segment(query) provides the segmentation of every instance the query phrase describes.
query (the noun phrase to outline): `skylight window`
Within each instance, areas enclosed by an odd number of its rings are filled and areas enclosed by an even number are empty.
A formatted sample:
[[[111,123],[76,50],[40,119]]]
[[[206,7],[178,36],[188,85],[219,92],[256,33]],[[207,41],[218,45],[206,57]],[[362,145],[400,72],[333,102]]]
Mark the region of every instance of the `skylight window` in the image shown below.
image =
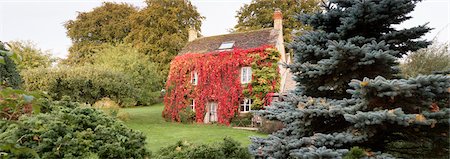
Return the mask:
[[[234,43],[234,41],[230,41],[226,42],[223,42],[218,49],[220,50],[231,49],[233,47]]]

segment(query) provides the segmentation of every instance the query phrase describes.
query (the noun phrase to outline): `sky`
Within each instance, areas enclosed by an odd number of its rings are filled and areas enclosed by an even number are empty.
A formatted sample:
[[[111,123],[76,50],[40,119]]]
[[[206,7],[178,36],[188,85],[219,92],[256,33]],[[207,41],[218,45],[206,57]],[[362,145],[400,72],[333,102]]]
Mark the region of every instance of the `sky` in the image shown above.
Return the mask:
[[[44,50],[49,50],[55,57],[66,58],[71,42],[66,35],[66,30],[63,25],[66,21],[75,19],[79,12],[85,12],[90,11],[94,8],[100,6],[103,1],[97,0],[0,0],[0,41],[23,40],[29,40],[34,42],[40,48]],[[201,27],[202,35],[208,36],[224,34],[228,33],[228,29],[232,28],[237,23],[236,12],[242,6],[251,2],[251,0],[191,0],[192,4],[197,7],[197,9],[202,16],[206,17]],[[423,24],[429,22],[428,26],[434,28],[431,32],[425,35],[425,39],[432,40],[436,37],[438,42],[449,42],[450,33],[449,29],[450,19],[450,0],[425,0],[416,6],[415,10],[410,14],[413,18],[396,27],[398,29],[411,27]],[[141,8],[145,6],[143,0],[108,0],[106,1],[125,2]]]

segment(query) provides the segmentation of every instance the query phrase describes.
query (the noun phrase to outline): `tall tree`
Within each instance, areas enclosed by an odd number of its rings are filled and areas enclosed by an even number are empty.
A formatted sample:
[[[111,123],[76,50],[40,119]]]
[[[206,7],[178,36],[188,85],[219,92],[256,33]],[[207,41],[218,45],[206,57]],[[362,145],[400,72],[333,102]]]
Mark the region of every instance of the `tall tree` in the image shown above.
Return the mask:
[[[169,68],[169,63],[182,47],[187,43],[188,37],[188,30],[190,27],[200,31],[201,21],[203,18],[197,11],[195,7],[188,1],[184,0],[147,0],[146,2],[147,6],[131,17],[131,25],[132,29],[130,33],[126,38],[125,41],[130,43],[140,51],[149,56],[151,61],[157,63],[161,72],[166,76]]]
[[[36,44],[31,41],[11,41],[8,43],[11,47],[11,52],[12,50],[15,54],[16,53],[22,57],[21,61],[17,66],[19,70],[30,69],[40,67],[50,67],[52,64],[56,59],[52,58],[50,52],[51,51],[42,50],[36,47]]]
[[[396,60],[409,51],[415,51],[428,45],[428,41],[417,39],[430,30],[427,26],[420,26],[407,29],[396,30],[393,25],[398,24],[410,18],[407,14],[411,12],[419,0],[331,0],[323,5],[326,11],[309,15],[299,16],[301,21],[311,26],[315,29],[295,38],[291,46],[294,51],[295,59],[293,64],[289,66],[296,76],[298,84],[297,95],[284,102],[276,103],[266,109],[256,112],[263,117],[283,122],[284,128],[270,135],[266,138],[253,138],[250,150],[254,155],[263,158],[343,158],[345,155],[350,158],[391,158],[395,157],[406,158],[448,158],[448,134],[450,113],[450,76],[436,75],[424,76],[408,79],[399,79],[389,80],[398,70]]]
[[[273,27],[273,14],[276,7],[282,10],[283,16],[283,28],[285,33],[284,36],[284,41],[289,43],[292,39],[292,34],[291,34],[293,30],[304,30],[309,28],[304,25],[297,22],[296,16],[301,13],[312,13],[320,10],[319,0],[252,0],[251,4],[246,4],[242,7],[237,12],[236,18],[238,18],[238,22],[232,31],[240,32]]]
[[[94,8],[92,11],[79,13],[76,19],[67,21],[65,25],[67,32],[67,36],[71,39],[73,44],[69,49],[69,53],[68,58],[65,62],[74,64],[86,62],[96,49],[102,49],[101,44],[108,43],[113,44],[118,43],[122,43],[131,30],[131,25],[129,22],[129,17],[137,12],[137,8],[125,3],[120,3],[104,2],[102,6]]]
[[[5,85],[9,87],[17,88],[21,85],[22,81],[20,76],[17,70],[16,69],[16,65],[14,61],[20,61],[20,56],[10,51],[10,48],[7,48],[7,44],[4,43],[0,41],[0,85]]]
[[[299,19],[304,23],[313,27],[315,31],[308,31],[304,36],[300,36],[290,45],[294,50],[294,65],[291,66],[291,71],[295,74],[299,75],[294,79],[300,84],[298,91],[305,95],[317,97],[327,97],[336,99],[343,98],[348,98],[352,96],[345,91],[350,88],[347,84],[353,79],[361,79],[365,77],[372,78],[379,76],[389,78],[398,73],[398,67],[397,58],[400,57],[410,51],[415,51],[421,48],[428,46],[431,42],[419,39],[423,35],[431,29],[423,25],[410,28],[397,30],[393,26],[411,18],[408,14],[413,10],[417,1],[403,0],[395,1],[383,0],[379,1],[373,0],[366,1],[354,0],[346,1],[334,0],[330,3],[324,4],[325,12],[301,16]]]

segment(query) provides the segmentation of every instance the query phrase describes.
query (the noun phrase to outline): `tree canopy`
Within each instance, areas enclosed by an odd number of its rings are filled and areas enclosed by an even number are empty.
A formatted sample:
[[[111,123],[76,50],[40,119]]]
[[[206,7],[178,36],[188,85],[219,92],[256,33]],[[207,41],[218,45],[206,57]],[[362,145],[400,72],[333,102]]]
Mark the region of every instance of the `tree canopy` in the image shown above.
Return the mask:
[[[187,42],[188,36],[188,29],[193,28],[200,30],[201,22],[203,18],[189,1],[181,0],[147,0],[144,8],[138,10],[137,8],[125,3],[118,4],[118,3],[105,2],[102,6],[95,8],[91,11],[87,12],[79,13],[76,20],[71,20],[66,23],[67,34],[72,40],[73,44],[69,50],[70,54],[66,62],[75,64],[92,63],[92,55],[99,50],[104,49],[105,45],[101,44],[111,44],[113,45],[121,43],[130,44],[141,53],[148,56],[149,62],[155,62],[158,66],[158,70],[167,76],[169,62]]]
[[[31,41],[11,41],[8,44],[11,46],[11,50],[21,56],[21,62],[17,64],[18,69],[21,70],[31,69],[41,67],[50,67],[52,64],[56,59],[51,57],[51,55],[50,51],[37,48],[36,44]]]
[[[273,15],[275,8],[281,9],[283,16],[284,42],[290,42],[292,38],[292,34],[291,34],[293,30],[304,30],[309,28],[301,23],[297,22],[296,16],[301,13],[312,13],[320,10],[319,4],[320,0],[252,0],[251,4],[246,4],[237,11],[238,24],[232,29],[237,32],[254,30],[258,29],[267,28],[273,27]]]
[[[115,44],[123,42],[125,37],[131,32],[131,25],[129,22],[129,17],[133,14],[137,13],[137,8],[125,3],[104,2],[102,6],[94,8],[92,11],[86,12],[80,12],[75,20],[70,20],[65,23],[65,26],[67,30],[67,35],[72,41],[72,45],[69,49],[69,54],[66,62],[76,64],[86,62],[93,53],[94,50],[101,48],[100,44],[107,43]]]
[[[132,29],[128,36],[126,37],[125,41],[131,44],[141,52],[149,56],[150,61],[155,62],[159,65],[159,70],[163,72],[166,76],[169,69],[169,64],[172,59],[188,41],[188,30],[190,27],[200,31],[201,21],[203,18],[197,11],[195,7],[188,1],[182,0],[160,0],[156,1],[152,0],[147,0],[146,3],[148,5],[137,13],[131,16],[130,21]]]

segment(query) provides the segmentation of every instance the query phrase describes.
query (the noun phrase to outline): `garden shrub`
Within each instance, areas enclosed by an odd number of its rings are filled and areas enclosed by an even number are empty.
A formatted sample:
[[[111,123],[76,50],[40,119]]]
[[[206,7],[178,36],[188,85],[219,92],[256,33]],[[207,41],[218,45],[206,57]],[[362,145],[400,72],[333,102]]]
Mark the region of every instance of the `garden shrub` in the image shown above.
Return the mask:
[[[71,99],[78,102],[93,104],[97,101],[105,97],[109,98],[117,103],[121,106],[131,106],[129,104],[136,104],[136,92],[138,91],[133,85],[129,83],[131,81],[130,77],[120,72],[111,70],[105,67],[85,66],[81,66],[77,67],[73,67],[47,68],[49,69],[42,68],[26,70],[21,73],[24,79],[25,87],[28,90],[41,90],[47,92],[49,96],[56,100],[60,100],[64,96],[70,96]]]
[[[259,132],[266,133],[270,134],[282,129],[284,126],[282,122],[277,120],[268,120],[264,118],[262,118],[261,125],[258,129]]]
[[[161,92],[162,86],[161,84],[165,79],[158,70],[156,64],[149,61],[148,57],[141,53],[136,49],[126,44],[110,45],[105,44],[104,48],[97,51],[94,55],[92,59],[93,65],[104,67],[116,71],[121,72],[130,77],[129,83],[133,85],[136,89],[136,98],[134,101],[139,105],[151,105],[157,102],[161,102]]]
[[[183,109],[178,112],[180,117],[180,122],[183,123],[193,123],[195,120],[195,112],[193,112],[193,110],[188,107]]]
[[[52,102],[48,113],[43,113],[32,116],[24,116],[18,120],[22,124],[2,126],[7,128],[0,135],[0,141],[8,141],[21,147],[30,148],[37,152],[38,155],[43,158],[84,158],[88,157],[101,158],[147,158],[151,153],[145,148],[145,137],[142,133],[131,130],[118,121],[102,112],[92,108],[82,106],[76,103],[66,101]],[[11,157],[26,158],[30,158],[29,154],[22,154]]]
[[[93,107],[102,111],[106,114],[112,117],[117,118],[124,121],[124,120],[128,120],[129,115],[125,112],[121,112],[120,110],[120,106],[117,103],[106,97],[96,102],[92,105]]]
[[[240,146],[240,143],[228,137],[223,139],[222,143],[208,144],[201,144],[197,145],[186,142],[178,141],[176,144],[161,148],[154,157],[157,159],[183,159],[187,158],[204,159],[245,159],[251,157],[249,153],[246,148]]]
[[[247,127],[251,125],[252,123],[252,119],[253,115],[249,113],[248,114],[244,114],[238,115],[237,113],[233,119],[232,117],[231,124],[232,126],[243,127]]]

